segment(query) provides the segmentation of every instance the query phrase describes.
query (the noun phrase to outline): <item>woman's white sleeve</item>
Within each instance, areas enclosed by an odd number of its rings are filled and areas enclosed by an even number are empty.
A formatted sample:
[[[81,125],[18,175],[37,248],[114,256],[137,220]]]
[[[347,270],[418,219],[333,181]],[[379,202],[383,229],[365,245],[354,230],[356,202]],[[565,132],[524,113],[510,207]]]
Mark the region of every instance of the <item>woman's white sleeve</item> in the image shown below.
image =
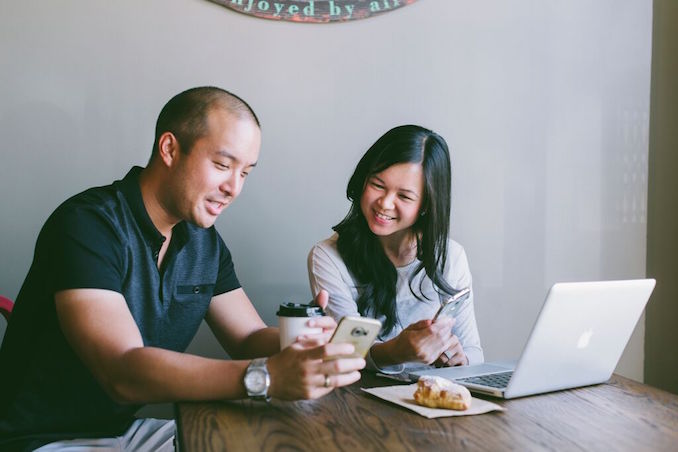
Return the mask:
[[[343,316],[360,316],[351,286],[342,277],[340,266],[345,267],[342,261],[337,263],[338,256],[332,256],[319,245],[315,245],[308,254],[308,272],[311,291],[314,297],[323,289],[329,292],[329,301],[325,312],[338,323]],[[369,351],[366,357],[367,368],[384,373],[395,374],[402,372],[405,366],[401,365],[379,367],[373,360]]]
[[[340,269],[337,262],[320,245],[315,245],[308,254],[308,273],[311,291],[314,298],[323,289],[327,291],[329,295],[329,301],[326,310],[326,314],[333,318],[338,323],[343,316],[359,316],[357,305],[353,297],[352,290],[348,283],[343,280]]]
[[[467,301],[463,303],[455,315],[456,322],[452,332],[458,337],[466,355],[470,365],[484,363],[484,356],[476,321],[474,307],[474,293],[472,287],[472,279],[467,258],[465,251],[461,248],[459,254],[453,259],[452,266],[453,278],[449,281],[452,286],[458,289],[467,287],[471,288],[471,294]]]

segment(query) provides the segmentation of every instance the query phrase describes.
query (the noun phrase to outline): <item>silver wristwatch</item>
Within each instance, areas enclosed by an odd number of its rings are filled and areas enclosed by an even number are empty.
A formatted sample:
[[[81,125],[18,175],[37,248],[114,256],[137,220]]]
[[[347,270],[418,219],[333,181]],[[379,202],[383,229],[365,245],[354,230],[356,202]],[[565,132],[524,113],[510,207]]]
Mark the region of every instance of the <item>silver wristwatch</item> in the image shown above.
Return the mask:
[[[253,360],[252,360],[247,369],[243,380],[248,396],[255,400],[260,400],[269,401],[271,397],[267,394],[270,386],[270,375],[266,366],[267,358],[258,358]]]

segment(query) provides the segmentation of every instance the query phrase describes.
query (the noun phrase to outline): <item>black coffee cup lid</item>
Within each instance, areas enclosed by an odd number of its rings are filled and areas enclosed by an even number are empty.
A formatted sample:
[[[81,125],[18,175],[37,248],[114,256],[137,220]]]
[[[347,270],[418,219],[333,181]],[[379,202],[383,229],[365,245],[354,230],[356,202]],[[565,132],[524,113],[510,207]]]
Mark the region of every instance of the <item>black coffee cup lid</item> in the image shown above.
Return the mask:
[[[324,314],[323,310],[318,306],[313,306],[308,304],[304,304],[289,302],[280,305],[277,315],[281,317],[310,317],[323,316]]]

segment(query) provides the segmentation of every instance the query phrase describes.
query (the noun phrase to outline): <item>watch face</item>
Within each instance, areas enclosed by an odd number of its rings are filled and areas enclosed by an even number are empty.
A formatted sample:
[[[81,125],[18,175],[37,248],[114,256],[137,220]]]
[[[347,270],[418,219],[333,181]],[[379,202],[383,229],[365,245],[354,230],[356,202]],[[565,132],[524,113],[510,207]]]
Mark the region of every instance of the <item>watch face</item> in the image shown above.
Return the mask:
[[[261,370],[255,369],[248,372],[244,380],[245,385],[248,391],[252,393],[262,393],[266,388],[266,373]]]

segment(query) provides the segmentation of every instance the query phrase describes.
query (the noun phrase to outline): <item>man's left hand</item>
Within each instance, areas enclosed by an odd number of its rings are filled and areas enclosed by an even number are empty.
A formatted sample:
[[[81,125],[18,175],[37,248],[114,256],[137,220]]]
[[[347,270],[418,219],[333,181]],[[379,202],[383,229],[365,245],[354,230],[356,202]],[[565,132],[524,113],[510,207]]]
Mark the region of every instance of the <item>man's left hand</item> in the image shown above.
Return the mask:
[[[297,337],[297,341],[305,347],[303,348],[311,348],[323,345],[329,341],[337,326],[335,320],[327,316],[317,317],[311,319],[307,322],[307,326],[313,328],[322,328],[322,333],[302,335]],[[313,303],[325,310],[329,300],[329,293],[325,290],[321,290],[316,297]]]

